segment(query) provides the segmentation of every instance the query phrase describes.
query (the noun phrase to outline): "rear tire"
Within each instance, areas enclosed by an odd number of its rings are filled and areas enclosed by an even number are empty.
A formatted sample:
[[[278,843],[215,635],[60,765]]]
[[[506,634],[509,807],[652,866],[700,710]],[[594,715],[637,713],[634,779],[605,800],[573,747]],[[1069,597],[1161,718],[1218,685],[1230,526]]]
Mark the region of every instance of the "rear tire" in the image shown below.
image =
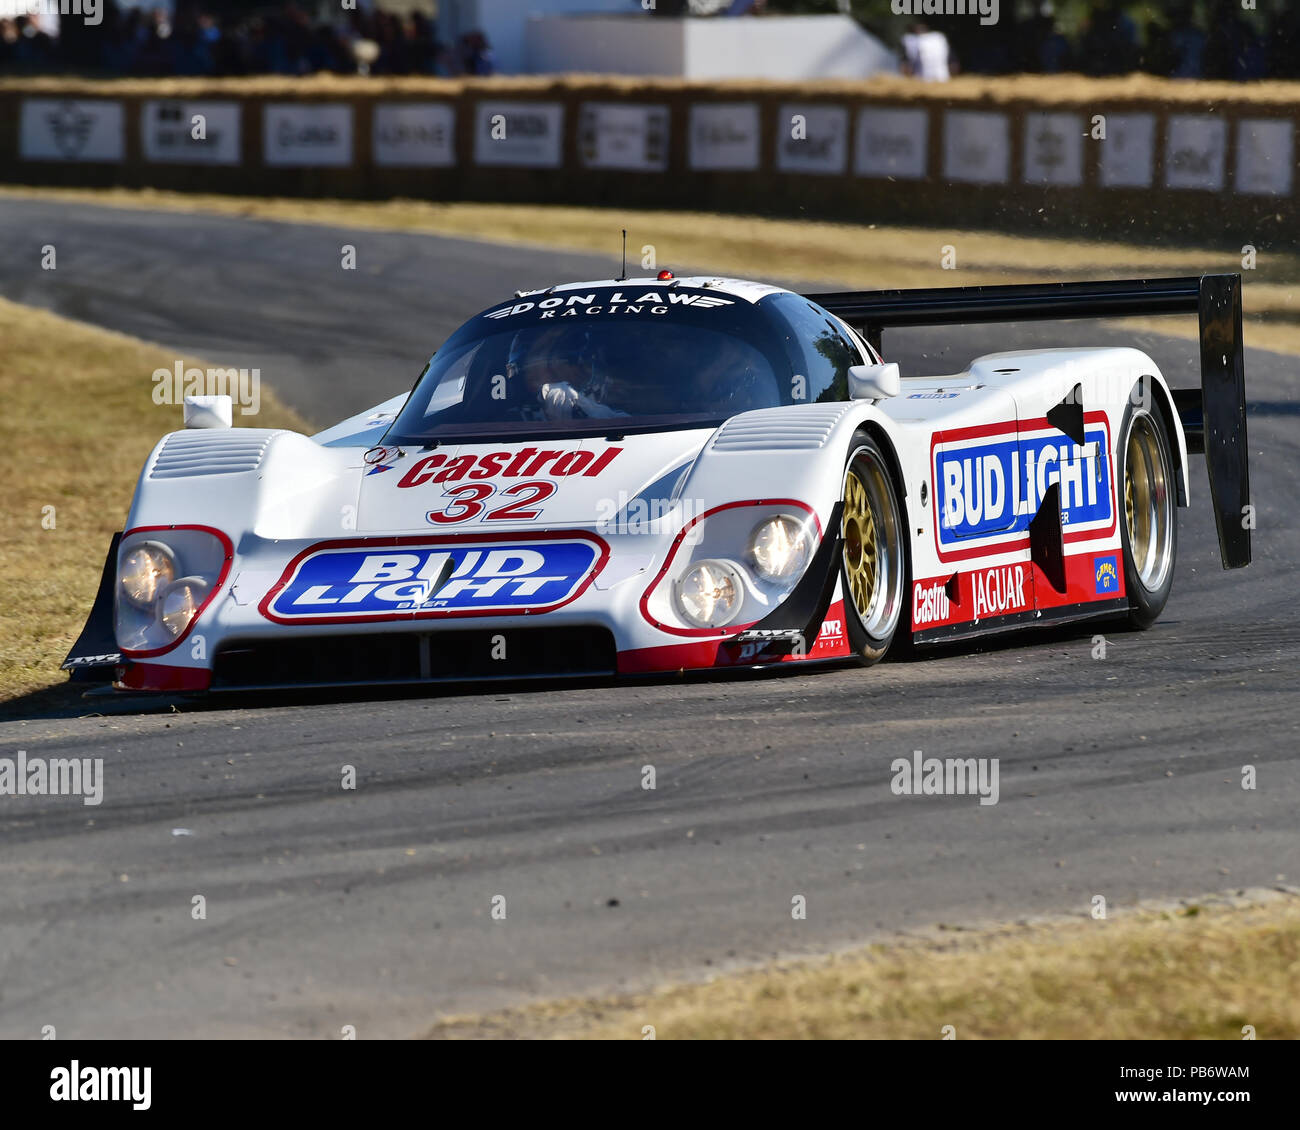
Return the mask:
[[[867,433],[858,433],[851,442],[842,485],[843,513],[843,546],[840,564],[847,636],[851,652],[865,667],[882,659],[892,644],[903,610],[906,567],[905,526],[888,461],[877,442]]]
[[[1122,421],[1117,452],[1122,465],[1121,495],[1124,511],[1121,529],[1126,588],[1129,603],[1128,624],[1142,631],[1153,625],[1165,607],[1172,588],[1177,546],[1177,526],[1174,467],[1168,433],[1160,413],[1145,406],[1152,404],[1152,388],[1147,381],[1135,387],[1137,404],[1132,396]]]

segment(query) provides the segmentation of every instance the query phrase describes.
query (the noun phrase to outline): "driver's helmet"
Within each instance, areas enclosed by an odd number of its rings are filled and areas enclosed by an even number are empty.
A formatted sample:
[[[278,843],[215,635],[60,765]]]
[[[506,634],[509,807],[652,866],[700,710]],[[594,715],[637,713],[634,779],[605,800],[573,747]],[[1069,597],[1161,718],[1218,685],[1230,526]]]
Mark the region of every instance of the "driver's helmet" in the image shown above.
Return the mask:
[[[535,392],[542,384],[559,380],[580,381],[583,386],[590,385],[594,375],[594,354],[587,326],[554,326],[532,327],[518,331],[512,339],[507,360],[507,374],[509,378],[523,377],[528,389]]]

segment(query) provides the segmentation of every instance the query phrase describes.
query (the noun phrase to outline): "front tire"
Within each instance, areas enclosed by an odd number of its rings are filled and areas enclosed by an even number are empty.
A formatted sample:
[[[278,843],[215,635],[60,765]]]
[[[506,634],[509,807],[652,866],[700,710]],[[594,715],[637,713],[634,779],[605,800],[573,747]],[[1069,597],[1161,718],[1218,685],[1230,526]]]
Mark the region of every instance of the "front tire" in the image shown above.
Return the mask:
[[[841,577],[848,642],[853,654],[864,666],[878,662],[891,647],[901,617],[906,569],[905,528],[888,461],[878,443],[869,435],[860,432],[852,442],[841,489],[844,502]]]
[[[1123,468],[1122,491],[1124,518],[1121,528],[1126,587],[1129,603],[1128,622],[1134,629],[1145,630],[1157,621],[1171,593],[1177,546],[1174,467],[1168,433],[1160,413],[1144,406],[1151,404],[1152,390],[1147,382],[1134,389],[1141,394],[1136,405],[1131,397],[1122,421],[1118,449]]]

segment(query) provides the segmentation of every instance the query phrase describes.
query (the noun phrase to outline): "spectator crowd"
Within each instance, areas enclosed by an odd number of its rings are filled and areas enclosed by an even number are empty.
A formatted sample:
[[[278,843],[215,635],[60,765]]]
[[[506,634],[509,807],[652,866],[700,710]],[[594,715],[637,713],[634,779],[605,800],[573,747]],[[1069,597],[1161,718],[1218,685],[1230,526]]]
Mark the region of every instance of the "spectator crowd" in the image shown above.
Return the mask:
[[[101,0],[101,22],[93,26],[71,16],[51,24],[40,16],[0,17],[0,73],[76,71],[105,75],[160,76],[339,73],[348,74],[487,75],[495,71],[491,47],[482,32],[472,31],[450,44],[441,40],[436,23],[423,15],[379,11],[365,0],[327,20],[314,19],[297,3],[221,4],[213,0],[176,0],[173,8],[123,7],[115,0]],[[1036,0],[1028,19],[1013,0],[1003,0],[998,23],[986,27],[966,16],[928,17],[930,27],[909,27],[901,49],[905,71],[940,81],[952,70],[991,74],[1028,72],[1115,75],[1141,71],[1174,78],[1248,80],[1264,78],[1300,78],[1300,1],[1246,14],[1241,0],[1173,0],[1157,8],[1118,0],[1096,0],[1076,34],[1062,33],[1051,0]],[[737,11],[784,10],[778,1],[732,5]],[[898,36],[898,23],[876,27],[868,18],[867,27],[890,41]],[[1141,12],[1159,13],[1143,21]]]
[[[263,74],[300,75],[320,72],[404,75],[484,75],[494,73],[492,51],[483,33],[470,32],[451,45],[440,40],[436,23],[417,12],[405,16],[360,5],[330,21],[316,21],[294,3],[233,12],[180,1],[175,8],[120,7],[114,0],[102,0],[101,19],[95,26],[70,16],[51,23],[39,15],[0,19],[0,73],[78,70],[116,76],[213,76]]]
[[[1113,0],[1096,0],[1079,30],[1070,37],[1062,32],[1051,0],[1036,4],[1033,16],[1018,20],[1009,0],[1004,0],[998,24],[986,28],[967,18],[934,18],[918,32],[948,38],[951,68],[986,74],[1075,72],[1099,77],[1143,72],[1170,78],[1245,81],[1268,78],[1300,79],[1300,4],[1291,3],[1247,14],[1240,0],[1212,0],[1198,5],[1190,0],[1173,0],[1157,9],[1160,18],[1140,19],[1152,7]],[[927,77],[924,57],[918,54],[917,39],[904,37],[903,66],[919,77]],[[932,37],[929,48],[932,59],[941,51]],[[918,27],[912,26],[908,36],[917,37]]]

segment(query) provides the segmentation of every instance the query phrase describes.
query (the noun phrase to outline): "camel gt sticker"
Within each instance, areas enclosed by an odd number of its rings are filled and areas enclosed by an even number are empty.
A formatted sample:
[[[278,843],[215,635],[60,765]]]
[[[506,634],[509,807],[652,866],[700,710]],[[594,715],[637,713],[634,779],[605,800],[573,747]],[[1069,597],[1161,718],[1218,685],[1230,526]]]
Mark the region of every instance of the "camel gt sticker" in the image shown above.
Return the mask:
[[[1095,576],[1095,593],[1100,594],[1106,594],[1117,593],[1119,588],[1117,556],[1111,555],[1096,558],[1094,562]]]
[[[499,541],[422,546],[406,545],[381,549],[326,549],[306,555],[263,606],[263,612],[276,621],[337,619],[348,620],[381,620],[422,615],[466,615],[546,610],[569,600],[579,592],[601,553],[595,543],[581,539],[511,543]]]

